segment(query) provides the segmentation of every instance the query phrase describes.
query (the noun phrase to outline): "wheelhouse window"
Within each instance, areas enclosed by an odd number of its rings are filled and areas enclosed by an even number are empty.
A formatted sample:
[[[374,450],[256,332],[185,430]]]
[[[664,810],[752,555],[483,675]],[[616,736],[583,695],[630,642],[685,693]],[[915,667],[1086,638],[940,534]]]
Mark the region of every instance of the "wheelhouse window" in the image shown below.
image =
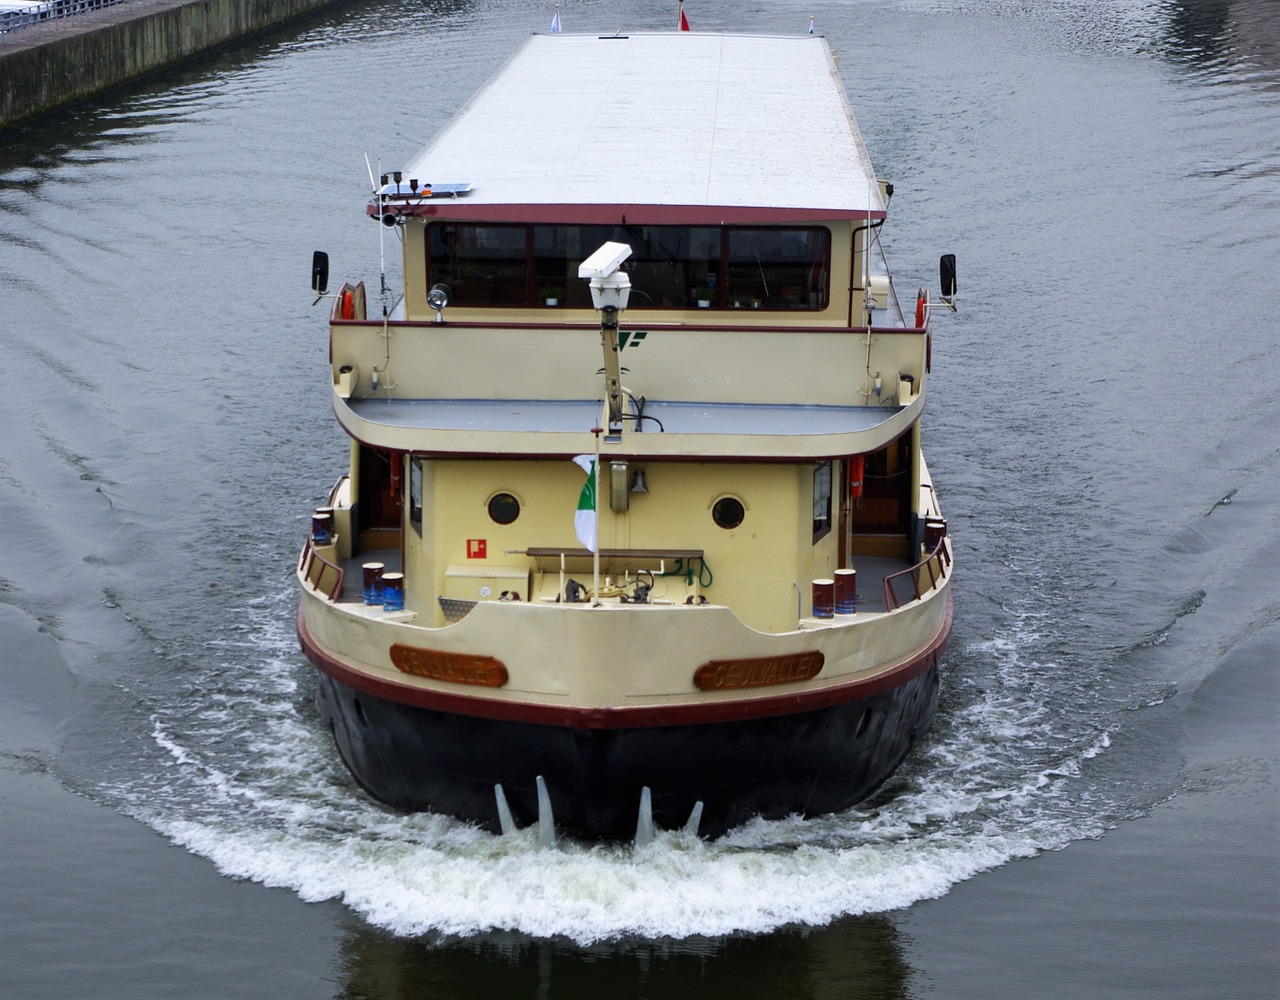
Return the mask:
[[[798,309],[821,308],[825,303],[819,290],[826,287],[826,270],[829,266],[829,232],[824,229],[797,229],[759,228],[755,229],[731,229],[726,232],[726,268],[725,297],[728,305],[735,308]]]
[[[427,288],[440,281],[449,285],[453,305],[532,307],[551,300],[572,308],[591,308],[588,284],[577,276],[578,264],[606,241],[626,242],[633,250],[623,268],[631,280],[631,308],[690,309],[709,299],[712,308],[749,308],[773,310],[821,310],[829,302],[830,232],[822,227],[782,227],[499,225],[447,222],[428,225]]]
[[[429,227],[431,243],[431,272],[428,287],[436,281],[449,284],[451,301],[460,305],[526,305],[529,297],[527,226],[450,225]]]

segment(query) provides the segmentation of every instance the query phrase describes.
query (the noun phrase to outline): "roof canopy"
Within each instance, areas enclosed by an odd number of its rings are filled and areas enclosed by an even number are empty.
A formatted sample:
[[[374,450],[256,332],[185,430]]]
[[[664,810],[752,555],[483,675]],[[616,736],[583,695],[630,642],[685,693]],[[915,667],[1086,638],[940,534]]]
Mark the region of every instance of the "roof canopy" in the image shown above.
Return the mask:
[[[821,36],[778,37],[674,32],[605,37],[559,34],[534,36],[403,173],[427,184],[470,184],[470,192],[445,206],[438,197],[414,214],[552,221],[589,221],[622,211],[634,222],[714,222],[748,218],[809,219],[873,215],[882,218],[885,207],[828,45]]]

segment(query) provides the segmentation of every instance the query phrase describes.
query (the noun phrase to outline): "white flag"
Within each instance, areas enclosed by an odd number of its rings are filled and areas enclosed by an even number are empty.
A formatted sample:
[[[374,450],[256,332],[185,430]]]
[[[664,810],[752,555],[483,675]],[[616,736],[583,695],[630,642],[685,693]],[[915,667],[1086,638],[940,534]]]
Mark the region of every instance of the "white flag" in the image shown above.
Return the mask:
[[[576,535],[581,544],[590,551],[595,552],[598,546],[596,500],[596,473],[594,456],[589,455],[578,455],[573,460],[588,476],[580,492],[574,519]]]
[[[557,3],[555,12],[552,21],[550,29],[551,33],[560,33],[562,30],[559,10],[559,6]]]

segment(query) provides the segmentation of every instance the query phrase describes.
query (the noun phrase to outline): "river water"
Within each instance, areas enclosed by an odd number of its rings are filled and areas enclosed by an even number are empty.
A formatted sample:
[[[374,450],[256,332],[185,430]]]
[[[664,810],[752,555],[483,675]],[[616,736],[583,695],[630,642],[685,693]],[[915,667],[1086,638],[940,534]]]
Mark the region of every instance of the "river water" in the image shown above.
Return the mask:
[[[807,5],[688,0],[693,30],[804,31],[810,15],[832,42],[878,172],[897,187],[884,239],[901,295],[935,283],[938,253],[959,255],[960,311],[937,318],[925,447],[956,544],[956,622],[936,728],[876,799],[836,818],[752,824],[711,845],[666,834],[644,850],[566,845],[539,851],[531,832],[500,840],[441,817],[393,815],[354,789],[314,711],[312,671],[295,647],[293,566],[311,511],[344,466],[346,449],[329,413],[324,315],[307,290],[310,251],[328,249],[336,275],[376,282],[382,250],[395,285],[397,250],[364,215],[367,155],[388,170],[405,162],[552,11],[550,4],[411,2],[353,4],[0,137],[0,415],[0,895],[0,992],[15,996],[339,996],[1257,997],[1278,995],[1277,662],[1280,658],[1280,362],[1274,268],[1280,263],[1280,4],[1273,0],[865,0]],[[566,30],[669,29],[676,10],[588,0],[560,8]]]

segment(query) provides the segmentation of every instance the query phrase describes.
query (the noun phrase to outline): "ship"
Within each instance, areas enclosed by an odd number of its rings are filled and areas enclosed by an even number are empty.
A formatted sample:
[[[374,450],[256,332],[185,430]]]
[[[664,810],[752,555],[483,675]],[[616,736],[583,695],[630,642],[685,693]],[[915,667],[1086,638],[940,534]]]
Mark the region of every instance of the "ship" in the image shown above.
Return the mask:
[[[955,304],[954,256],[941,257],[939,297],[919,287],[904,312],[879,241],[893,187],[875,176],[829,44],[821,35],[673,33],[535,35],[403,169],[373,176],[365,214],[402,253],[403,291],[348,280],[330,290],[328,254],[313,254],[312,288],[331,308],[328,327],[332,409],[349,442],[349,464],[311,519],[297,566],[299,645],[316,669],[318,709],[356,783],[394,810],[439,812],[501,834],[536,825],[540,837],[645,843],[664,829],[714,838],[750,820],[839,813],[880,788],[926,732],[938,706],[941,661],[953,626],[953,546],[920,445],[935,307]]]

